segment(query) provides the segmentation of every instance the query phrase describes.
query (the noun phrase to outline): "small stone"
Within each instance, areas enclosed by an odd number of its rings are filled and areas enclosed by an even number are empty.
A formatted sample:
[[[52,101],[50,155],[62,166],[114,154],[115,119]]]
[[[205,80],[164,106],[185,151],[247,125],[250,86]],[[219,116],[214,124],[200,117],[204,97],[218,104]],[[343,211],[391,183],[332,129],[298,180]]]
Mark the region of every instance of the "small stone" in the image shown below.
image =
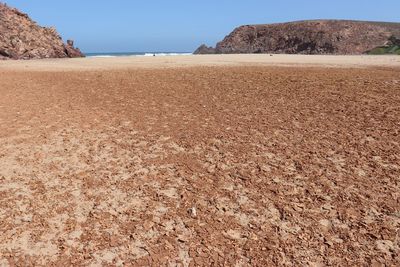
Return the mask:
[[[259,239],[257,235],[254,233],[250,233],[250,234],[249,238],[252,240],[258,241],[257,240]]]
[[[327,232],[328,231],[332,228],[332,224],[331,221],[324,219],[323,219],[319,221],[320,227],[321,225],[322,230]]]
[[[336,243],[341,244],[344,242],[343,239],[339,238],[335,238],[332,240]]]
[[[31,222],[32,220],[32,215],[25,215],[27,216],[23,216],[21,219],[22,222]]]
[[[377,241],[376,242],[376,248],[380,251],[387,254],[391,254],[391,251],[393,251],[394,246],[392,241],[388,240],[379,240]]]
[[[143,228],[147,231],[149,231],[154,226],[154,222],[150,221],[146,221],[143,226],[145,227]]]
[[[191,207],[193,208],[188,209],[188,212],[189,214],[192,218],[196,218],[197,216],[197,211],[195,207]]]
[[[325,244],[329,246],[329,247],[333,247],[333,242],[329,240],[325,240]]]
[[[181,243],[185,243],[189,242],[189,240],[186,236],[182,235],[179,235],[177,240],[179,240],[177,241]]]

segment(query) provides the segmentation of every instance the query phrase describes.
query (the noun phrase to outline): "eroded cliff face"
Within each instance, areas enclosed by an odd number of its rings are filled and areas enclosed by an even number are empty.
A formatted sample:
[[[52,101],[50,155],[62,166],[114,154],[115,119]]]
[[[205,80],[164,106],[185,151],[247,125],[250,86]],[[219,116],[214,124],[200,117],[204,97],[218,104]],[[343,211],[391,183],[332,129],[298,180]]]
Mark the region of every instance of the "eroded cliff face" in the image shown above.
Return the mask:
[[[82,57],[84,56],[79,49],[73,46],[73,41],[69,40],[65,45],[60,36],[54,28],[41,27],[31,20],[27,14],[23,13],[16,9],[8,7],[6,4],[0,3],[0,59],[30,59],[53,58]]]
[[[305,21],[285,23],[260,25],[248,25],[237,28],[222,41],[217,44],[215,50],[199,48],[196,52],[200,54],[212,51],[219,54],[230,53],[276,53],[299,54],[363,54],[375,48],[383,45],[393,36],[400,36],[400,23],[370,22],[354,21],[332,20],[318,20],[314,21]]]

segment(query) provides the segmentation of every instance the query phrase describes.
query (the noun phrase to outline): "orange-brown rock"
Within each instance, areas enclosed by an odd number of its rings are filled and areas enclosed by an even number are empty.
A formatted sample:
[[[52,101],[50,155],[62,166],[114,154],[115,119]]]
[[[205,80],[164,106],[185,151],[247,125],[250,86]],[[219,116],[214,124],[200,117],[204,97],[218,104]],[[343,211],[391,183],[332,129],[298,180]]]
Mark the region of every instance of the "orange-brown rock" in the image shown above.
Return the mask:
[[[10,8],[5,4],[0,3],[0,59],[30,59],[53,58],[82,57],[84,56],[81,51],[73,46],[73,42],[70,41],[66,44],[63,43],[62,39],[55,28],[48,28],[39,26],[37,23],[30,19],[28,15],[14,8]]]
[[[314,21],[305,21],[260,25],[246,25],[237,28],[222,41],[217,44],[215,50],[209,48],[205,49],[198,49],[196,53],[208,53],[211,51],[218,54],[233,53],[276,53],[299,54],[363,54],[375,48],[383,45],[387,42],[394,36],[400,36],[400,23],[373,22],[335,20],[316,20]]]

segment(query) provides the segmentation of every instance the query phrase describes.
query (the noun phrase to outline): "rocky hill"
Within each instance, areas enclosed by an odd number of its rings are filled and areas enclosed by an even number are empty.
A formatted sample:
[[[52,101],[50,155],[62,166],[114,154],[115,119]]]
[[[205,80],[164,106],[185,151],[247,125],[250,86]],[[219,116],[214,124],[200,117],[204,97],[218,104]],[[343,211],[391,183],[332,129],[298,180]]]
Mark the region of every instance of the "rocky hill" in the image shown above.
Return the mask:
[[[316,20],[312,21],[304,21],[284,23],[260,25],[249,25],[238,27],[214,48],[203,45],[194,52],[197,54],[206,54],[215,53],[219,54],[230,53],[276,53],[299,54],[361,54],[366,53],[378,47],[390,46],[393,40],[400,40],[400,23],[372,22],[356,21],[334,20]]]
[[[41,27],[31,20],[28,15],[23,13],[16,9],[8,7],[6,4],[0,3],[0,59],[30,59],[51,58],[82,57],[84,56],[79,49],[74,48],[72,39],[68,41],[64,44],[61,37],[54,28]]]

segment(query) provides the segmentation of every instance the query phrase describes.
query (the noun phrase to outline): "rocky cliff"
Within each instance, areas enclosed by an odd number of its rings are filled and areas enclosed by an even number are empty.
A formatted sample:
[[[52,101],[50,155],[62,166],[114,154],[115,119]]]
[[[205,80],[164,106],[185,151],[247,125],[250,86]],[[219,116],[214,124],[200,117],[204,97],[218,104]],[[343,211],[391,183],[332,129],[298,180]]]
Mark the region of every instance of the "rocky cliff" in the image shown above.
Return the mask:
[[[65,45],[62,40],[62,39],[54,28],[41,27],[31,20],[28,15],[21,12],[16,9],[9,7],[5,4],[0,3],[0,59],[29,59],[52,58],[81,57],[85,56],[81,52],[81,51],[73,46],[73,41],[69,40]]]
[[[355,21],[333,20],[317,20],[313,21],[304,21],[274,24],[258,25],[248,25],[237,28],[222,41],[217,44],[215,49],[203,45],[194,53],[201,54],[215,53],[219,54],[230,53],[276,53],[299,54],[361,54],[366,53],[377,47],[384,46],[391,38],[400,36],[400,23],[371,22]]]

